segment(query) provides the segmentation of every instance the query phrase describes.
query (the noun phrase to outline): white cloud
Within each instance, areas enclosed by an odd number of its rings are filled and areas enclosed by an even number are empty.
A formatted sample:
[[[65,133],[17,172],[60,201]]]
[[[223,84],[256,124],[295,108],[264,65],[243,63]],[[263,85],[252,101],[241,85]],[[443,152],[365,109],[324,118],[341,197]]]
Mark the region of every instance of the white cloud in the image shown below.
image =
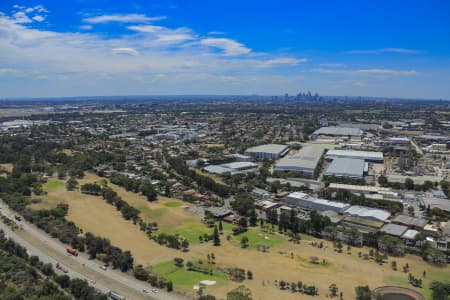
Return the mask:
[[[153,44],[167,44],[165,45],[174,44],[179,44],[188,41],[194,40],[195,36],[190,29],[186,28],[169,29],[169,28],[161,26],[147,25],[135,25],[133,26],[127,26],[127,29],[140,33],[150,35],[147,37],[154,37]]]
[[[263,61],[259,62],[258,65],[259,67],[268,68],[278,66],[296,66],[302,63],[307,62],[307,59],[304,58],[300,59],[289,57],[279,57],[281,58],[276,58]]]
[[[355,70],[343,69],[332,69],[318,68],[309,70],[312,72],[326,74],[338,74],[351,75],[384,76],[413,76],[419,73],[415,70],[405,70],[385,69],[379,69],[375,68],[371,69],[359,69]]]
[[[223,50],[225,55],[232,56],[238,55],[247,54],[251,52],[251,49],[246,47],[246,46],[234,40],[226,38],[207,38],[200,40],[200,44],[205,46],[217,48]]]
[[[137,56],[139,53],[140,52],[132,48],[126,47],[123,47],[119,48],[113,48],[112,51],[117,54],[125,54],[135,56]]]
[[[33,22],[26,14],[25,12],[21,11],[17,12],[13,15],[13,16],[16,23],[29,23]]]
[[[378,54],[389,53],[408,54],[419,54],[423,52],[421,50],[402,48],[379,48],[381,49],[363,50],[354,50],[346,51],[346,53],[351,54]]]
[[[93,24],[108,23],[114,22],[121,23],[144,23],[161,20],[166,19],[166,16],[149,17],[143,14],[114,14],[110,15],[102,15],[84,18],[83,21],[89,23]]]
[[[8,68],[0,68],[0,74],[14,74],[18,73],[18,71],[14,69]]]
[[[39,15],[35,15],[37,16],[32,17],[32,19],[38,22],[41,22],[45,20],[45,17]]]
[[[92,30],[93,26],[91,25],[81,25],[80,27],[79,25],[79,29],[84,30]]]
[[[219,31],[210,31],[209,30],[208,35],[221,35],[225,34],[225,32]]]
[[[165,28],[161,26],[147,25],[135,25],[133,26],[128,26],[127,29],[138,32],[145,33],[153,33],[162,31]]]

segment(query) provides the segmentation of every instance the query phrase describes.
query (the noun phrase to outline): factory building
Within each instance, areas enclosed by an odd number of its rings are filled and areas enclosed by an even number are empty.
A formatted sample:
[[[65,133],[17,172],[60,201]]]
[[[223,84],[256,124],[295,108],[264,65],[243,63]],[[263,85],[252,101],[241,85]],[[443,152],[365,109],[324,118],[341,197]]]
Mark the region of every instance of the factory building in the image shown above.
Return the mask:
[[[326,176],[346,177],[353,178],[363,178],[368,172],[368,164],[363,159],[345,158],[341,158],[337,157],[339,158],[334,158],[324,174]]]
[[[322,127],[319,129],[313,132],[310,136],[311,139],[316,139],[320,136],[343,137],[360,137],[364,134],[362,130],[358,128],[344,127],[336,127],[332,126],[330,127]]]
[[[390,217],[390,213],[387,211],[379,209],[361,206],[355,205],[348,208],[344,211],[344,215],[357,216],[357,217],[369,220],[387,222],[388,218]]]
[[[342,158],[346,158],[361,159],[368,162],[381,163],[385,162],[384,161],[382,152],[363,151],[345,150],[329,150],[326,154],[326,158],[329,159]]]
[[[231,163],[227,163],[219,165],[210,165],[205,167],[204,170],[210,173],[221,175],[226,174],[224,173],[229,173],[232,175],[236,174],[243,171],[251,170],[257,168],[258,164],[251,162],[233,162]]]
[[[307,194],[300,192],[293,192],[283,199],[282,201],[288,205],[312,210],[321,211],[334,211],[340,213],[344,211],[350,207],[350,205],[344,203],[331,201],[323,199],[312,197]]]
[[[282,157],[288,153],[289,149],[287,145],[273,144],[264,144],[266,145],[261,145],[248,148],[244,153],[244,155],[251,156],[258,159],[276,159]]]
[[[312,176],[321,157],[323,153],[324,148],[314,147],[304,147],[296,153],[287,155],[278,161],[275,166],[274,170],[280,172],[288,171],[295,172],[301,172],[307,175]]]

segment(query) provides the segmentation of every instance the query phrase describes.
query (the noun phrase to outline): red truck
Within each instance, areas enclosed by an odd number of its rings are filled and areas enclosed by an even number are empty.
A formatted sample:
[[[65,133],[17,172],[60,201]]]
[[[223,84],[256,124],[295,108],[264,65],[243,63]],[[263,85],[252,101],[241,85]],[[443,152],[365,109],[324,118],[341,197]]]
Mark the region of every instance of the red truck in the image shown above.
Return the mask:
[[[78,252],[77,250],[72,248],[73,247],[67,247],[66,249],[67,253],[68,253],[74,256],[78,256]]]

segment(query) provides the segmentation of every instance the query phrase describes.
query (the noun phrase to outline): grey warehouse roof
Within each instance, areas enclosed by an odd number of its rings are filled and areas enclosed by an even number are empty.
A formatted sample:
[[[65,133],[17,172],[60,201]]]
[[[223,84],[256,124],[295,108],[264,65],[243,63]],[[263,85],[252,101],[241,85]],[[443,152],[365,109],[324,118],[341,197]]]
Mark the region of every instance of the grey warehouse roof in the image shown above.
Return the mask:
[[[266,145],[261,145],[248,148],[245,152],[248,153],[257,153],[259,152],[276,154],[280,154],[285,151],[288,147],[287,145],[275,144],[264,144]]]
[[[288,155],[283,158],[279,160],[275,166],[275,170],[284,171],[282,170],[301,171],[306,169],[310,170],[314,170],[320,159],[323,152],[323,148],[313,147],[304,147],[293,155]]]
[[[314,131],[312,135],[323,135],[342,136],[360,136],[364,133],[363,132],[362,130],[358,128],[344,127],[323,127],[319,129],[315,131]]]
[[[369,218],[376,219],[380,221],[385,221],[390,217],[390,213],[389,212],[384,210],[366,207],[362,206],[354,205],[349,208],[344,212],[347,214],[354,215],[365,218]]]
[[[394,224],[387,224],[381,228],[380,231],[387,234],[400,237],[401,236],[406,232],[408,228],[406,226]]]
[[[419,218],[411,217],[407,215],[398,215],[392,219],[392,222],[395,222],[403,224],[410,226],[422,227],[423,228],[427,223],[427,221],[423,219]]]
[[[350,177],[362,178],[364,172],[365,162],[363,159],[345,158],[335,158],[329,166],[325,173],[326,176],[332,176],[330,175]]]
[[[381,152],[363,151],[341,150],[329,150],[326,155],[327,157],[332,158],[336,157],[357,158],[366,160],[370,160],[383,161],[383,153]]]

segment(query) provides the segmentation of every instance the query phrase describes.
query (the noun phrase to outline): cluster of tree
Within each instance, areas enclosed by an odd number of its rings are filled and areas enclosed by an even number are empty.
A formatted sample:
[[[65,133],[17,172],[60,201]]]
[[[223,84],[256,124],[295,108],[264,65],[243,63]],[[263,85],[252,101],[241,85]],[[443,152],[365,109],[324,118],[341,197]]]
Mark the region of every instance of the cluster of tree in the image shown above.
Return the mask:
[[[248,193],[238,193],[235,198],[235,199],[231,204],[231,205],[235,211],[236,210],[240,215],[245,216],[250,216],[254,210],[255,208],[255,201],[253,197]]]
[[[252,300],[251,290],[246,287],[243,285],[240,286],[234,289],[227,293],[227,300]]]
[[[422,279],[419,277],[415,277],[413,274],[409,273],[408,276],[408,282],[415,287],[417,287],[421,288],[422,286]]]
[[[164,245],[170,248],[179,249],[183,249],[181,250],[186,251],[188,250],[189,244],[188,240],[176,234],[175,235],[163,233],[159,233],[161,234],[155,235],[152,238],[161,245]]]
[[[124,187],[127,191],[131,191],[137,193],[141,193],[146,197],[148,201],[153,201],[157,200],[158,195],[153,185],[147,180],[138,179],[134,179],[118,174],[110,177],[111,183]]]
[[[143,281],[148,282],[153,286],[161,288],[166,288],[169,293],[173,290],[173,283],[161,277],[159,277],[147,270],[141,265],[138,265],[134,267],[133,272],[134,277],[139,280]]]
[[[355,287],[356,300],[371,300],[372,298],[372,294],[370,289],[369,286],[359,286]]]
[[[403,205],[401,202],[397,202],[381,199],[366,199],[363,195],[359,196],[347,190],[326,188],[319,191],[319,196],[326,199],[341,202],[348,203],[352,205],[358,205],[383,209],[387,210],[393,214],[403,212]]]
[[[131,206],[125,201],[113,190],[109,187],[105,187],[101,189],[101,194],[104,200],[108,203],[116,207],[117,210],[121,212],[124,219],[128,220],[132,219],[134,223],[140,223],[143,221],[142,220],[139,216],[140,211],[132,206]]]
[[[447,197],[448,198],[450,199],[450,182],[448,181],[442,181],[440,182],[441,188],[442,190]]]
[[[188,177],[195,181],[198,185],[222,197],[228,196],[230,192],[230,188],[223,184],[218,183],[211,178],[207,176],[198,173],[192,170],[187,166],[182,158],[176,157],[170,157],[169,155],[165,155],[168,163],[179,175]]]
[[[130,251],[124,251],[119,248],[112,245],[108,239],[97,237],[89,232],[85,234],[85,244],[89,255],[91,259],[98,259],[102,261],[107,264],[111,264],[114,269],[120,269],[123,273],[133,268],[134,259]]]
[[[450,299],[450,283],[443,283],[435,281],[434,280],[431,284],[430,288],[432,291],[432,300],[446,300]]]
[[[386,176],[382,175],[378,178],[378,182],[381,186],[386,187],[390,187],[394,189],[403,189],[419,191],[428,191],[436,187],[435,183],[431,181],[426,181],[422,184],[413,183],[415,182],[410,178],[406,178],[404,182],[405,183],[399,182],[389,182]]]
[[[388,253],[395,256],[400,256],[404,255],[405,251],[404,242],[399,238],[393,236],[387,235],[381,235],[378,239],[378,247],[379,249]]]
[[[85,183],[87,184],[83,184],[80,189],[82,193],[93,195],[97,195],[95,196],[101,195],[102,191],[102,187],[99,184],[95,183]]]
[[[234,281],[241,282],[245,280],[245,279],[249,279],[249,280],[253,279],[253,275],[252,271],[248,270],[246,273],[246,270],[241,268],[229,268],[225,270],[226,274],[228,275],[230,279]]]
[[[92,300],[106,300],[106,295],[99,293],[84,280],[78,279],[71,279],[66,275],[56,275],[51,264],[41,262],[37,256],[29,256],[25,248],[21,246],[12,240],[6,238],[3,231],[0,231],[0,299],[13,299],[17,300],[34,299],[44,299],[67,300],[72,299],[72,297],[66,296],[53,282],[57,283],[60,287],[70,293],[75,299]]]
[[[323,176],[323,181],[326,183],[338,183],[356,185],[365,185],[366,183],[364,179],[365,178],[354,178],[342,176],[338,176],[332,175],[330,176]]]
[[[282,280],[281,279],[278,283],[279,288],[282,290],[289,290],[292,292],[296,292],[312,296],[315,296],[319,294],[319,291],[317,287],[313,285],[307,285],[302,282],[303,281],[298,281],[297,283],[293,282],[290,283],[286,281]]]

